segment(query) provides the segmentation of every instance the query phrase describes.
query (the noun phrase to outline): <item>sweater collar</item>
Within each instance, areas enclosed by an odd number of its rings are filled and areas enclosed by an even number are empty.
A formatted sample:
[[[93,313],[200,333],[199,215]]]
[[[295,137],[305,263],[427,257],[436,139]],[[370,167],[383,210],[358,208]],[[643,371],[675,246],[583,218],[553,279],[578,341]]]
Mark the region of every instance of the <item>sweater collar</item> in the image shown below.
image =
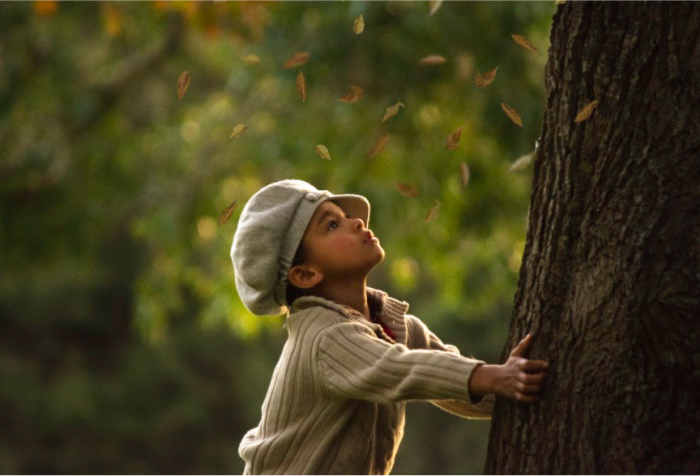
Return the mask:
[[[380,324],[368,321],[364,315],[351,307],[342,305],[328,299],[317,296],[303,296],[296,299],[290,310],[290,315],[307,308],[318,305],[335,310],[348,319],[360,322],[372,328],[383,339],[391,342],[406,345],[408,336],[405,315],[409,307],[407,302],[398,300],[390,296],[385,292],[374,288],[366,287],[370,309],[375,309],[379,311],[379,318],[394,334],[397,338],[393,339],[383,331]]]

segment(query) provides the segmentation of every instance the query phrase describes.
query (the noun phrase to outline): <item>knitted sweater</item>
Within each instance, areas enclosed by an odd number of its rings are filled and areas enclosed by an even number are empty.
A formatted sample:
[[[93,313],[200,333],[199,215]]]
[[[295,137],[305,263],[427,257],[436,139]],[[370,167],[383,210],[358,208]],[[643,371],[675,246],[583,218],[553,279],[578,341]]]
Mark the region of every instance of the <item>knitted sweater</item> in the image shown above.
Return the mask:
[[[390,297],[382,291],[367,288],[370,305],[396,338],[389,337],[378,323],[369,322],[361,313],[326,299],[314,296],[301,297],[295,301],[285,323],[289,336],[275,369],[262,409],[262,418],[258,426],[246,433],[239,447],[239,453],[246,463],[244,474],[389,474],[404,430],[406,400],[428,400],[444,410],[465,418],[490,418],[494,400],[493,395],[472,399],[467,385],[472,371],[482,361],[460,356],[456,347],[443,344],[417,317],[407,314],[408,304]]]

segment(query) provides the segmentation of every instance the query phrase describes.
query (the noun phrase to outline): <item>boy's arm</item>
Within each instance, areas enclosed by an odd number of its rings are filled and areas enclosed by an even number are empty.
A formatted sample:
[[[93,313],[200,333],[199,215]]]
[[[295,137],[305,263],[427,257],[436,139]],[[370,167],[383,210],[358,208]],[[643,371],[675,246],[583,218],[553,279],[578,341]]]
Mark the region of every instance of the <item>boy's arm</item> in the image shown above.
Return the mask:
[[[495,395],[487,392],[476,393],[472,390],[470,400],[431,400],[430,402],[443,410],[458,416],[466,418],[490,418],[495,402]],[[454,353],[461,356],[459,349],[455,346],[443,343],[420,319],[412,315],[408,314],[405,316],[407,325],[409,347],[414,348],[424,348]],[[474,378],[474,370],[470,377],[469,385],[471,385]],[[475,371],[484,365],[476,366]],[[479,372],[482,378],[483,378],[483,372]]]
[[[511,352],[507,361],[501,365],[479,365],[471,374],[469,384],[472,401],[463,403],[465,416],[469,416],[476,403],[492,409],[496,393],[526,403],[530,403],[536,400],[542,383],[546,377],[547,362],[539,360],[529,360],[524,357],[531,341],[532,336],[528,334]],[[409,333],[409,344],[423,345],[428,348],[458,353],[460,352],[455,346],[443,344],[441,340],[417,317],[410,315],[406,315]],[[432,402],[445,410],[462,416],[460,412],[456,412],[454,408],[446,408],[442,402]],[[484,396],[483,401],[479,401],[480,396]]]
[[[410,350],[404,345],[390,343],[378,338],[370,328],[360,323],[344,322],[328,328],[317,336],[315,352],[315,367],[320,384],[329,392],[340,397],[367,400],[382,404],[389,404],[404,400],[469,400],[471,396],[468,383],[474,367],[485,362],[464,357],[454,353],[427,349]]]
[[[469,401],[456,399],[452,400],[429,400],[429,402],[442,410],[462,418],[475,419],[490,419],[492,414],[495,403],[495,394],[486,394],[477,404],[473,404]]]

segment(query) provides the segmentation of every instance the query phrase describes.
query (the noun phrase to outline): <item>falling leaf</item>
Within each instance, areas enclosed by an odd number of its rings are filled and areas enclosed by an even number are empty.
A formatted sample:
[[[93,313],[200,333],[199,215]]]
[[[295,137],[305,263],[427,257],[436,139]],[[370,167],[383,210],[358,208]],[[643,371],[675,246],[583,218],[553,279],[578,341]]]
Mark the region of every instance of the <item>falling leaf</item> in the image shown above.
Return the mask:
[[[316,153],[323,159],[327,160],[331,160],[331,158],[328,150],[326,146],[320,144],[315,146]]]
[[[361,34],[364,29],[364,22],[362,14],[354,21],[354,25],[353,30],[355,34]]]
[[[594,100],[589,103],[579,111],[576,117],[574,122],[576,123],[584,121],[589,118],[594,110],[598,104],[598,100]]]
[[[214,39],[218,37],[220,32],[217,24],[212,22],[214,20],[209,20],[205,23],[204,28],[204,33],[210,38]]]
[[[452,131],[449,135],[447,139],[447,144],[446,146],[447,150],[454,150],[458,149],[458,144],[461,138],[461,133],[462,129],[461,127],[456,130]]]
[[[385,134],[378,139],[368,157],[370,159],[377,155],[385,146],[387,144],[390,137],[390,134]]]
[[[110,36],[114,37],[121,31],[123,20],[123,12],[110,3],[104,2],[100,4],[103,20],[104,27]]]
[[[463,189],[467,187],[469,181],[470,175],[469,169],[466,163],[465,162],[461,162],[460,166],[461,178],[461,184]]]
[[[394,105],[387,108],[387,111],[383,118],[382,122],[384,122],[389,119],[393,117],[399,112],[399,108],[402,107],[406,107],[403,103],[399,101]]]
[[[171,8],[168,1],[162,0],[156,0],[151,2],[151,4],[155,10],[159,11],[163,11],[167,10]]]
[[[353,103],[358,101],[362,98],[364,93],[363,89],[357,86],[350,85],[350,91],[343,97],[337,100],[338,101],[348,103]]]
[[[191,81],[190,75],[186,70],[178,77],[178,83],[177,87],[178,95],[180,101],[184,95],[190,84],[190,79]]]
[[[303,65],[308,61],[310,57],[310,53],[305,51],[295,53],[292,57],[288,58],[284,66],[285,69],[287,69]]]
[[[445,64],[446,60],[443,56],[437,55],[430,55],[423,58],[419,61],[419,65],[427,65],[429,66]]]
[[[219,217],[218,224],[220,228],[232,215],[235,209],[237,204],[237,200],[234,200],[226,209],[222,211]]]
[[[251,65],[258,64],[262,61],[261,60],[257,55],[252,54],[248,54],[241,57],[241,60],[246,64]]]
[[[441,205],[440,201],[436,200],[436,204],[430,209],[425,219],[425,223],[432,221],[437,215],[438,211],[441,206]]]
[[[396,183],[397,188],[402,195],[406,197],[413,198],[417,196],[418,192],[414,184],[410,184],[400,183]]]
[[[243,124],[239,124],[234,127],[234,128],[229,138],[237,137],[241,135],[244,131],[248,129],[248,127]]]
[[[519,172],[527,168],[531,163],[534,152],[529,154],[522,156],[515,161],[511,166],[508,171],[510,173]]]
[[[296,84],[297,88],[303,103],[306,99],[306,82],[305,77],[302,71],[300,70],[296,80]]]
[[[566,3],[566,0],[555,0],[555,4],[557,5],[561,5]]]
[[[538,51],[532,44],[528,39],[521,35],[515,34],[511,34],[512,37],[517,44],[524,48],[533,52],[537,52]]]
[[[34,11],[38,16],[51,16],[55,14],[58,8],[58,2],[53,0],[49,0],[45,1],[43,0],[33,1]]]
[[[496,75],[498,68],[498,66],[492,70],[487,72],[481,75],[478,69],[477,74],[475,80],[476,86],[481,88],[487,86],[492,83]]]
[[[432,16],[440,7],[442,3],[442,0],[431,0],[427,3],[429,3],[429,16]]]
[[[501,103],[502,109],[512,122],[521,127],[523,125],[521,117],[515,109],[510,107],[505,103]]]

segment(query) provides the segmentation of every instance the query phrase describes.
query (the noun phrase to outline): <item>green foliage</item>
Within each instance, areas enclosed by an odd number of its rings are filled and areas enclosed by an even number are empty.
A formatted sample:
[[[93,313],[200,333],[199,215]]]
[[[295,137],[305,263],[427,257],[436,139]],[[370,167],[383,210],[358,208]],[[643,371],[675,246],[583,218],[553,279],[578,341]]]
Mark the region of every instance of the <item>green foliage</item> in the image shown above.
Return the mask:
[[[513,175],[506,172],[516,158],[532,151],[539,131],[543,100],[543,75],[553,3],[446,2],[430,17],[427,2],[290,2],[0,3],[0,141],[3,145],[0,187],[0,402],[0,471],[5,472],[191,472],[241,472],[237,446],[244,432],[256,425],[267,384],[285,336],[282,317],[261,319],[248,313],[236,295],[229,252],[240,209],[261,186],[276,180],[295,177],[336,193],[362,193],[372,202],[371,226],[388,255],[372,273],[368,283],[412,304],[410,309],[446,341],[483,360],[496,361],[505,338],[525,240],[532,169]],[[410,405],[406,435],[394,472],[401,473],[456,473],[481,472],[489,423],[462,421],[428,405]],[[364,89],[364,98],[353,104],[338,102],[352,83]],[[500,66],[493,84],[476,89],[473,76]],[[311,52],[309,63],[285,70],[284,61],[298,51]],[[501,101],[519,110],[525,127],[516,127],[501,111]],[[527,52],[512,41],[510,33],[525,34],[540,52]],[[299,70],[307,76],[308,98],[303,104],[294,84]],[[236,198],[239,205],[230,220],[218,229],[218,214]],[[177,99],[177,78],[186,69],[192,80],[182,100]],[[420,195],[409,199],[397,192],[396,182],[415,184]],[[418,66],[419,59],[435,53],[448,59],[442,66]],[[462,126],[459,150],[446,150],[447,135]],[[405,105],[395,117],[381,123],[387,108],[400,100]],[[367,158],[378,139],[389,132],[387,146],[373,158]],[[470,166],[470,184],[460,188],[460,162]],[[328,147],[332,161],[321,160],[313,149],[319,143]],[[443,203],[434,221],[423,221],[436,199]],[[353,21],[362,13],[366,27],[360,35],[352,33]],[[261,64],[247,64],[240,59],[245,53],[260,56]],[[249,127],[239,138],[228,137],[239,122]]]

